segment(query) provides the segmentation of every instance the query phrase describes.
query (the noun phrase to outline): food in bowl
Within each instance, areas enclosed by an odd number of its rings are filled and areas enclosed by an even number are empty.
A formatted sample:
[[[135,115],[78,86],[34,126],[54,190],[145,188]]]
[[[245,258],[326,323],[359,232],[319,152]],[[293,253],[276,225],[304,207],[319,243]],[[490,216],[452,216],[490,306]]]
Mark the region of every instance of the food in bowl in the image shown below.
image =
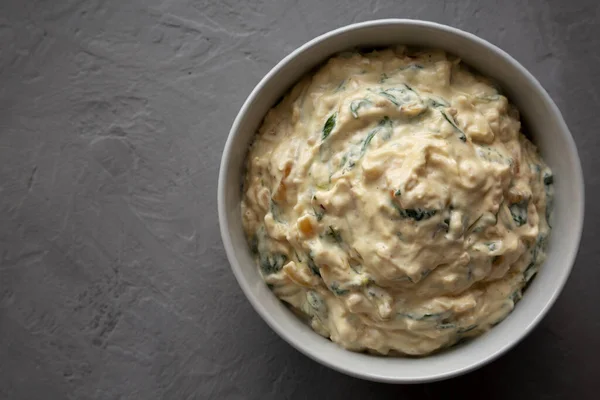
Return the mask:
[[[552,174],[532,143],[522,134],[518,112],[489,80],[473,72],[458,59],[442,51],[396,48],[367,53],[349,52],[333,57],[315,73],[305,77],[267,114],[248,153],[242,203],[243,226],[260,271],[273,293],[309,322],[315,331],[348,349],[387,355],[425,355],[485,332],[508,315],[545,258],[545,245],[550,232],[549,217],[553,197]]]

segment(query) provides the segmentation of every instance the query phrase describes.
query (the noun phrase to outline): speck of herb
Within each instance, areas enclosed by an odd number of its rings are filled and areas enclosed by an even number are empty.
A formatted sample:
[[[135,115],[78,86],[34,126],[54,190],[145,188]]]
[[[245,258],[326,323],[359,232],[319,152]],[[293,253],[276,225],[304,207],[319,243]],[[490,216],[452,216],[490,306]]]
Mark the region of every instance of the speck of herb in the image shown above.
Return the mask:
[[[528,200],[522,200],[524,201],[510,205],[509,209],[512,217],[517,226],[521,226],[528,222],[528,212],[527,210],[528,206]]]
[[[336,124],[337,113],[334,113],[328,118],[323,127],[322,132],[322,140],[324,141],[330,135]]]
[[[435,108],[443,107],[447,107],[445,105],[431,98],[430,97],[427,101],[428,105]]]
[[[437,328],[441,330],[452,329],[456,328],[456,325],[452,323],[442,323],[437,325]]]
[[[379,122],[378,126],[386,131],[384,132],[383,136],[382,136],[384,140],[388,140],[391,136],[393,132],[393,125],[392,121],[388,116],[384,116],[384,118]]]
[[[510,299],[511,299],[513,303],[517,303],[522,297],[522,294],[520,289],[518,289],[510,295]]]
[[[380,94],[380,95],[386,98],[392,103],[397,106],[400,106],[400,104],[394,95],[391,94],[386,91],[382,91],[378,93]]]
[[[278,204],[271,198],[270,203],[270,211],[275,221],[280,222],[280,216]]]
[[[392,200],[392,205],[400,215],[400,217],[405,218],[410,218],[416,220],[414,221],[419,221],[428,219],[437,214],[437,210],[430,210],[418,208],[412,209],[406,209],[402,208],[394,202]]]
[[[523,273],[525,282],[529,282],[533,276],[537,273],[537,270],[535,261],[532,261],[527,267]]]
[[[307,263],[312,272],[316,275],[320,277],[321,277],[320,270],[318,266],[316,264],[313,258],[312,253],[309,253],[307,259]]]
[[[388,137],[391,136],[392,121],[386,116],[381,119],[376,127],[368,133],[367,137],[364,140],[361,149],[361,157],[364,155],[371,141],[376,134],[383,128],[387,128],[390,130],[386,134],[386,138],[390,138]]]
[[[337,92],[341,91],[345,89],[345,85],[346,81],[345,79],[341,81],[335,90],[335,92]]]
[[[341,243],[342,242],[342,238],[341,235],[338,230],[333,227],[334,226],[329,225],[328,228],[328,232],[327,230],[326,235],[332,239],[337,243]]]
[[[361,151],[364,154],[370,143],[373,138],[377,132],[378,130],[378,128],[376,128],[370,132],[369,133],[365,139],[362,146]]]
[[[349,293],[349,290],[341,288],[337,282],[333,282],[330,288],[333,293],[337,296],[341,296],[345,295]]]
[[[260,265],[262,270],[265,275],[276,273],[280,271],[287,260],[287,255],[276,253],[271,255],[270,254],[264,255],[266,254],[260,254]]]
[[[412,87],[405,83],[404,86],[410,91],[411,91],[416,94],[416,92]]]
[[[259,251],[258,250],[258,241],[257,236],[254,236],[250,239],[249,244],[252,255],[258,255]]]
[[[403,313],[399,313],[400,316],[413,320],[421,321],[424,320],[436,320],[441,319],[448,316],[448,312],[444,312],[440,313],[425,313],[421,315],[407,314]]]
[[[348,156],[349,155],[345,154],[340,161],[340,168],[344,166],[346,164],[348,157]]]
[[[307,292],[307,300],[310,306],[317,311],[324,311],[324,305],[323,300],[322,300],[320,295],[316,292],[311,290]]]
[[[463,328],[458,329],[458,333],[466,333],[473,330],[477,328],[477,325],[470,325],[470,326]]]
[[[483,214],[481,214],[472,224],[468,226],[467,231],[469,231],[474,227],[476,226],[479,221],[480,221],[483,216]]]
[[[463,130],[459,128],[455,122],[447,115],[445,111],[441,110],[440,111],[440,112],[444,118],[459,134],[459,138],[462,142],[466,142],[466,136]]]
[[[317,221],[321,221],[322,220],[324,216],[324,213],[321,209],[317,210],[313,208],[314,213],[317,220]]]

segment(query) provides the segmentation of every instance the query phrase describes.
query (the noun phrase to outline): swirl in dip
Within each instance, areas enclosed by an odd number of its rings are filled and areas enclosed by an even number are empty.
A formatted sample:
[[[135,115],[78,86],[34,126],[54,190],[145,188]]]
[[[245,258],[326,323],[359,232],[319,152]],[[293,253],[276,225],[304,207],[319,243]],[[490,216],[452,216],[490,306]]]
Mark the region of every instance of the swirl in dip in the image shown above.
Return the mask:
[[[315,331],[350,350],[387,354],[424,355],[487,331],[510,313],[525,287],[545,258],[545,245],[550,229],[548,219],[552,196],[552,174],[535,147],[522,133],[518,112],[489,80],[477,75],[456,58],[441,51],[412,51],[400,47],[366,54],[346,52],[331,59],[315,73],[303,78],[266,116],[249,151],[241,206],[244,228],[261,273],[273,293],[309,322]]]

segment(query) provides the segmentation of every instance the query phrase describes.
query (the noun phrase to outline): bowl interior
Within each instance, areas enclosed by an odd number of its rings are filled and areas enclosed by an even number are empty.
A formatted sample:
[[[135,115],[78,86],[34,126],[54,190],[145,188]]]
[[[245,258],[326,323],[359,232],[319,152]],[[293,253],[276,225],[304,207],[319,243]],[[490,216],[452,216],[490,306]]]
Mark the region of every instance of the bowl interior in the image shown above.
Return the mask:
[[[557,108],[536,80],[510,56],[481,39],[456,29],[428,22],[405,20],[380,20],[348,26],[321,36],[303,46],[280,62],[258,85],[247,100],[233,125],[223,156],[219,180],[219,212],[222,236],[229,260],[240,285],[255,308],[270,326],[292,345],[319,362],[346,373],[368,379],[391,382],[416,382],[440,379],[468,371],[493,359],[524,337],[542,317],[552,304],[565,283],[577,252],[583,221],[583,181],[579,158],[572,138]],[[335,53],[354,47],[378,47],[396,44],[422,46],[443,49],[460,57],[483,74],[496,80],[508,97],[518,108],[530,135],[554,173],[555,191],[555,207],[547,260],[512,313],[504,321],[487,333],[468,343],[425,358],[387,358],[349,352],[321,337],[300,321],[271,293],[262,280],[250,254],[242,228],[240,211],[242,172],[248,147],[266,112],[300,77]]]

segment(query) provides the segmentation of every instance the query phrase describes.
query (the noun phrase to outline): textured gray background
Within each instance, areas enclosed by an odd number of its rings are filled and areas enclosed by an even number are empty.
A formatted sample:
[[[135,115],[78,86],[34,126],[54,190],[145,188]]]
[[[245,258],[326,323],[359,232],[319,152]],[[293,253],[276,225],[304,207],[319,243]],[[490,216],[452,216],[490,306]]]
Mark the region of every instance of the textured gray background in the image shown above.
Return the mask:
[[[599,233],[599,190],[600,62],[600,7],[596,0],[425,2],[421,0],[277,1],[110,0],[48,1],[1,0],[0,5],[0,399],[164,399],[223,398],[231,399],[334,398],[432,398],[453,393],[462,397],[505,398],[598,398],[600,365],[599,248],[594,239]],[[383,17],[421,18],[445,23],[473,32],[507,50],[539,79],[560,107],[578,145],[585,173],[587,208],[583,242],[573,274],[558,302],[538,328],[511,352],[478,371],[459,378],[428,385],[398,386],[369,383],[342,375],[310,361],[274,334],[250,307],[230,272],[219,236],[216,203],[218,165],[228,130],[241,104],[259,79],[286,54],[316,35],[348,23]]]

